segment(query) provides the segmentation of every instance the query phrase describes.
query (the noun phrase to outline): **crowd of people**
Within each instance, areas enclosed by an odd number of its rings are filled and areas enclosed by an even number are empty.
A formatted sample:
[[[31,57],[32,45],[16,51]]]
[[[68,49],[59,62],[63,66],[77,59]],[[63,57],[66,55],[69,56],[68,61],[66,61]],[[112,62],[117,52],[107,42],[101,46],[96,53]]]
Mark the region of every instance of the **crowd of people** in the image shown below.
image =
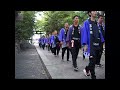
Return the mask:
[[[79,25],[79,16],[75,15],[73,18],[73,23],[72,25],[68,25],[70,24],[66,22],[63,29],[62,27],[59,31],[59,33],[55,30],[50,34],[45,37],[46,36],[42,36],[39,40],[39,44],[40,48],[46,49],[45,48],[45,47],[55,55],[55,57],[59,55],[59,52],[62,47],[62,61],[66,60],[64,58],[65,51],[67,50],[67,61],[71,61],[69,59],[70,52],[72,56],[72,62],[74,70],[74,71],[78,71],[77,62],[77,58],[79,53],[79,49],[82,48],[83,50],[83,60],[87,57],[85,56],[89,57],[89,61],[88,66],[87,65],[83,71],[86,76],[91,76],[92,79],[96,79],[95,70],[95,65],[99,67],[103,67],[102,66],[100,62],[103,50],[103,47],[105,47],[105,25],[103,21],[104,21],[104,17],[103,15],[99,15],[96,21],[97,12],[95,11],[88,11],[89,18],[83,22],[83,25]]]

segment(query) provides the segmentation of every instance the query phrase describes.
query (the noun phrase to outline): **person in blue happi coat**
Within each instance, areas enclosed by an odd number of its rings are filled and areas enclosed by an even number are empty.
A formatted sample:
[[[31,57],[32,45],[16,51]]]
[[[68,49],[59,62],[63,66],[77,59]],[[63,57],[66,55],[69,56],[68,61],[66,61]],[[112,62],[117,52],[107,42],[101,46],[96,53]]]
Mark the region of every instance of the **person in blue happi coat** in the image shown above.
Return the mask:
[[[54,41],[54,33],[53,31],[50,37],[50,48],[53,55],[54,53],[54,43],[53,45]]]
[[[50,38],[51,34],[49,34],[48,37],[48,51],[50,51]]]
[[[98,18],[98,22],[97,22],[99,29],[100,29],[104,39],[105,40],[105,24],[103,23],[104,17],[103,15],[99,15]],[[96,62],[97,67],[99,67],[103,66],[100,62],[103,51],[103,47],[105,43],[105,41],[103,42],[100,43],[100,48],[101,48],[97,59]]]
[[[89,62],[88,67],[87,65],[83,71],[86,76],[90,76],[90,74],[92,79],[96,79],[95,70],[95,66],[96,60],[100,51],[100,43],[105,41],[104,40],[104,39],[102,34],[98,27],[97,22],[95,19],[97,14],[97,12],[95,11],[88,11],[88,15],[91,17],[85,21],[84,22],[82,30],[82,36],[81,34],[82,38],[82,45],[84,45],[84,51],[88,52],[90,54],[89,58]]]
[[[62,46],[62,61],[64,60],[64,56],[66,49],[67,51],[67,61],[69,61],[69,47],[67,45],[66,41],[67,33],[69,28],[69,24],[67,23],[65,23],[64,28],[61,29],[59,35],[59,39]]]
[[[43,34],[41,41],[42,47],[44,51],[45,45],[45,36]]]
[[[47,50],[48,48],[48,35],[46,35],[45,42],[45,46]]]
[[[40,37],[39,40],[39,47],[41,48],[42,47],[41,42],[42,37]]]
[[[57,56],[59,55],[60,47],[60,43],[58,35],[56,30],[55,29],[54,34],[52,38],[52,46],[54,55]]]
[[[71,50],[72,58],[72,59],[74,70],[74,71],[78,71],[77,63],[77,59],[79,51],[79,50],[81,47],[81,26],[79,24],[79,16],[77,15],[76,14],[73,18],[73,25],[70,26],[68,31],[66,40],[67,42],[67,47],[68,45]]]

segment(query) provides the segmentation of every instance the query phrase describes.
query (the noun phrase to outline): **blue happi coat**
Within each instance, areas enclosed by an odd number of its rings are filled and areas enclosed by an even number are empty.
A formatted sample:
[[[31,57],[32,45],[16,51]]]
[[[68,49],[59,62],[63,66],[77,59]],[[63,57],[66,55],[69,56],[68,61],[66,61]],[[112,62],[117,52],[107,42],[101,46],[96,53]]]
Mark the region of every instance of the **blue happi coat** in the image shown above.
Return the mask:
[[[105,25],[106,24],[102,23],[102,27],[103,27],[105,33]],[[101,28],[99,23],[97,23],[97,24],[101,31],[102,33],[102,28]],[[105,39],[105,38],[104,37],[104,39]]]
[[[48,44],[48,38],[45,38],[45,44]]]
[[[70,43],[71,41],[72,33],[73,29],[73,25],[72,24],[69,28],[67,35],[66,41]],[[82,38],[82,30],[83,30],[81,26],[79,24],[80,29],[79,27],[80,34],[81,32],[81,37],[79,38]],[[82,43],[82,39],[79,40],[81,40],[80,43]]]
[[[51,38],[50,42],[51,40],[51,45],[53,49],[55,47],[54,36],[54,35],[52,35]]]
[[[41,43],[42,38],[39,38],[39,43]]]
[[[82,38],[82,44],[84,44],[88,45],[88,47],[87,52],[90,53],[90,30],[89,23],[88,19],[85,21],[84,22],[82,30],[82,36],[81,34]],[[100,33],[101,41],[102,42],[104,42],[104,37],[103,39],[102,33]]]
[[[67,46],[66,44],[66,40],[67,36],[65,36],[66,32],[66,31],[63,27],[60,31],[59,35],[59,39],[62,43],[63,41],[62,48],[63,48]]]
[[[41,38],[41,42],[43,46],[45,43],[45,38]]]

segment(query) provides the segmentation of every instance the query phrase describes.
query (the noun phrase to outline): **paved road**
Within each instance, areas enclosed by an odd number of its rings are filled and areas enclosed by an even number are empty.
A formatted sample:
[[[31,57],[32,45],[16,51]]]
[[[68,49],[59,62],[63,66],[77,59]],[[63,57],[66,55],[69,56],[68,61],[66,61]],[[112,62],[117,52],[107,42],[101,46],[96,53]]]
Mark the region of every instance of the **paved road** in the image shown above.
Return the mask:
[[[74,71],[72,66],[72,62],[67,62],[66,59],[66,52],[65,55],[65,59],[64,63],[62,60],[61,62],[61,50],[59,56],[60,57],[55,57],[50,51],[44,50],[37,45],[35,45],[36,48],[46,67],[48,71],[52,78],[53,79],[90,79],[90,77],[86,77],[83,73],[83,69],[84,69],[87,64],[88,66],[89,60],[87,59],[83,60],[82,57],[82,50],[80,50],[79,55],[77,61],[78,66],[79,70],[80,71],[76,72]],[[101,64],[103,64],[103,67],[99,68],[97,66],[95,70],[96,74],[96,78],[99,79],[105,79],[105,55],[102,55]],[[72,61],[71,54],[70,56],[70,61]]]
[[[39,57],[39,56],[34,46],[33,45],[31,49],[27,49],[27,50],[21,52],[20,54],[16,55],[15,60],[15,79],[48,79],[47,73],[46,73],[41,60]]]

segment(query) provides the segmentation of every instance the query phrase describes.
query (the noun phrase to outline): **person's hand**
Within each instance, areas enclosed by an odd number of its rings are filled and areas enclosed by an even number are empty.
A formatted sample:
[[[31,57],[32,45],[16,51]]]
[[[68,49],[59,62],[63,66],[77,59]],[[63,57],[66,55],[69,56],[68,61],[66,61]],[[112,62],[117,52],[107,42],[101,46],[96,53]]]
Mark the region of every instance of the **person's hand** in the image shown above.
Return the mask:
[[[63,43],[64,42],[60,42],[61,46]]]
[[[105,41],[103,44],[103,48],[105,48]]]
[[[69,43],[67,43],[67,47],[69,47]]]
[[[86,52],[88,48],[88,46],[86,44],[84,47],[84,51]]]
[[[68,49],[70,46],[68,42],[67,45]]]

